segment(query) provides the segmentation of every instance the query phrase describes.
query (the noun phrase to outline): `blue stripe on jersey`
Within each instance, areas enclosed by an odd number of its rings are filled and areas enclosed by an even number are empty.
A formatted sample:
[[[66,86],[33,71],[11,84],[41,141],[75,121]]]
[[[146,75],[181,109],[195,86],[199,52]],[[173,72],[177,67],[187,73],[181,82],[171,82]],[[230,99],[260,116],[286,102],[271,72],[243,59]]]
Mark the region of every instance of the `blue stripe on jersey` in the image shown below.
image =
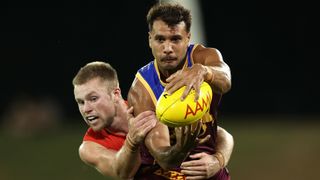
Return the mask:
[[[156,98],[158,99],[163,91],[164,91],[164,87],[161,83],[156,71],[154,63],[154,60],[143,67],[138,71],[145,80],[149,85],[153,92]]]
[[[188,66],[189,67],[193,66],[192,65],[191,53],[194,46],[194,44],[190,44],[192,45],[189,45],[187,52]]]
[[[149,85],[153,92],[156,98],[159,99],[160,96],[164,90],[164,86],[161,84],[160,77],[159,78],[155,68],[154,61],[152,61],[140,69],[138,71],[145,80]],[[191,53],[194,46],[195,45],[191,44],[188,46],[187,53],[188,67],[191,67],[192,65]]]

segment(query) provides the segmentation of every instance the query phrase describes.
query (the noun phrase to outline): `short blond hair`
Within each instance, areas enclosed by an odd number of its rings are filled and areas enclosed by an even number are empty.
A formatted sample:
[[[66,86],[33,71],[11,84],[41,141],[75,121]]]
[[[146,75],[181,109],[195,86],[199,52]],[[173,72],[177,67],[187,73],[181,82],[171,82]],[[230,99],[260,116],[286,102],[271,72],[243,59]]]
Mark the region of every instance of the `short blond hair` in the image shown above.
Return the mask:
[[[104,81],[106,81],[108,85],[108,89],[112,89],[117,88],[119,87],[119,83],[118,79],[117,72],[110,64],[102,61],[94,61],[89,63],[88,63],[84,66],[80,68],[80,69],[74,78],[72,82],[73,86],[77,85],[81,85],[87,82],[92,79],[99,78]]]

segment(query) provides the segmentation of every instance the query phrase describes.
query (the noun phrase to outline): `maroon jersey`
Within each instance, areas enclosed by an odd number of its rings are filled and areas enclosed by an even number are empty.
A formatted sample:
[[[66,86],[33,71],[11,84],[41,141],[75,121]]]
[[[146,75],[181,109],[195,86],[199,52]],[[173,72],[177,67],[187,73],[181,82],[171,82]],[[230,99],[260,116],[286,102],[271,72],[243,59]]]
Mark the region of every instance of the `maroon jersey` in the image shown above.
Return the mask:
[[[215,146],[216,142],[217,130],[217,110],[221,97],[221,95],[213,93],[212,101],[210,107],[210,111],[202,117],[202,128],[200,133],[199,138],[203,138],[210,134],[210,139],[206,143],[199,145],[192,150],[190,154],[193,154],[201,152],[205,152],[209,154],[214,154],[216,151]],[[142,164],[136,176],[136,179],[185,179],[185,176],[181,173],[179,167],[171,171],[165,171],[159,166],[151,155],[146,147],[143,144],[141,147],[141,152]],[[165,82],[161,81],[160,74],[158,69],[156,60],[155,59],[137,71],[136,77],[144,86],[148,92],[155,105],[160,96],[164,90]],[[188,48],[185,63],[185,68],[191,67],[194,63],[192,59],[192,55],[193,51],[197,46],[192,44]],[[229,179],[229,175],[226,169],[223,169],[210,179],[225,180]],[[169,128],[170,136],[175,138],[174,132],[174,128]],[[175,139],[171,138],[171,144],[175,144]],[[191,160],[189,157],[185,160],[187,161]]]

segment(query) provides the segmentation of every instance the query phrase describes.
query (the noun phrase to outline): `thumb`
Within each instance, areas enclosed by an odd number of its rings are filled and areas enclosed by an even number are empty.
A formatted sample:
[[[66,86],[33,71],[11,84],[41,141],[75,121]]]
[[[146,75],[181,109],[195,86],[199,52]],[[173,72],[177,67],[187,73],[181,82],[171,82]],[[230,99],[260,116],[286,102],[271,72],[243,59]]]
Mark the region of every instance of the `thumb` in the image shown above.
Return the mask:
[[[127,114],[129,118],[129,119],[133,117],[133,106],[132,106],[128,109],[127,110]]]
[[[166,79],[166,80],[168,83],[174,79],[177,75],[181,74],[181,70],[179,70],[173,74]]]
[[[129,107],[131,108],[128,108],[127,112],[128,114],[132,114],[133,112],[133,106]]]
[[[133,117],[134,119],[133,112],[133,107],[132,106],[128,109],[127,110],[127,119],[129,127],[131,127],[132,122],[131,121]]]
[[[202,152],[200,153],[198,153],[190,155],[189,157],[193,159],[199,159],[204,156],[206,155]]]

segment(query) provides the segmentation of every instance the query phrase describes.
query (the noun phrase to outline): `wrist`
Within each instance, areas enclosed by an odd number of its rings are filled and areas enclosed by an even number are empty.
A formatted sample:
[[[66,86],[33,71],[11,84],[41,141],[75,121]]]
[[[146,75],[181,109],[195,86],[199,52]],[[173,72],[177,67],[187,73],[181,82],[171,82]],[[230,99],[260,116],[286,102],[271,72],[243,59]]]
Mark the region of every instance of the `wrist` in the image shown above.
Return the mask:
[[[225,159],[222,153],[218,151],[213,155],[218,161],[220,166],[220,168],[224,168],[225,166]]]
[[[212,83],[214,79],[214,75],[211,68],[207,66],[203,65],[205,69],[206,72],[205,73],[204,79],[207,83],[212,84]]]
[[[131,138],[130,135],[127,135],[125,142],[127,149],[132,152],[136,152],[138,150],[139,146],[139,144],[135,143],[134,142]]]

